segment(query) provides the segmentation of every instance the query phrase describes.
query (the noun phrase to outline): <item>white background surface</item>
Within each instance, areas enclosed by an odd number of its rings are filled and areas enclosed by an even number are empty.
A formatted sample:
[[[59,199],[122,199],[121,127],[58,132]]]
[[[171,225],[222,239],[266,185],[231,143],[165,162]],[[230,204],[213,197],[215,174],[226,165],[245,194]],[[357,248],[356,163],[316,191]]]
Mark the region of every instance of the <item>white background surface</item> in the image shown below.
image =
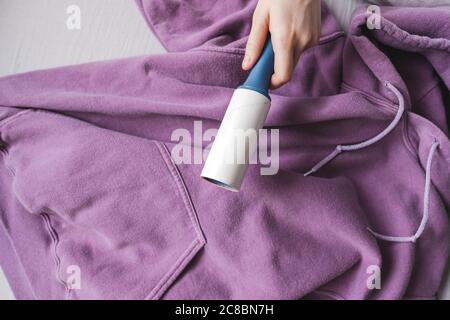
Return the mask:
[[[0,0],[0,75],[4,75],[40,69],[80,63],[126,57],[145,54],[165,52],[162,47],[149,30],[134,1],[128,0]],[[81,30],[69,30],[65,24],[69,16],[66,12],[67,7],[74,4],[79,6],[81,10]]]
[[[94,61],[128,57],[137,55],[161,53],[165,51],[148,28],[133,0],[0,0],[0,76],[35,70]],[[353,10],[361,0],[325,0],[329,5],[343,27],[347,24]],[[69,5],[78,5],[81,10],[81,30],[68,30],[66,23],[68,16],[66,10]],[[13,299],[14,297],[0,268],[0,299]],[[440,297],[450,299],[450,276],[447,283]],[[411,0],[410,2],[425,3],[426,1]],[[435,1],[445,2],[450,0],[434,0],[427,3]]]

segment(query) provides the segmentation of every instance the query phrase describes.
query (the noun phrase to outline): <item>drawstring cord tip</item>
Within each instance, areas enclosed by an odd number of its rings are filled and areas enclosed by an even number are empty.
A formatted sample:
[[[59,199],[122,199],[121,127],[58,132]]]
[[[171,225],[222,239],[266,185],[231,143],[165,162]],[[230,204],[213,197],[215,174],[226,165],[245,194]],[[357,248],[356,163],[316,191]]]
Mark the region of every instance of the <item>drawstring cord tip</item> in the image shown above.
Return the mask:
[[[305,172],[303,176],[306,177],[307,177],[315,172],[316,171],[311,170],[309,171],[306,173]]]
[[[336,157],[343,152],[343,147],[340,145],[338,145],[332,153],[331,153],[322,160],[317,163],[311,170],[304,174],[305,177],[311,175],[311,174],[316,172],[322,168],[324,166],[330,162]]]

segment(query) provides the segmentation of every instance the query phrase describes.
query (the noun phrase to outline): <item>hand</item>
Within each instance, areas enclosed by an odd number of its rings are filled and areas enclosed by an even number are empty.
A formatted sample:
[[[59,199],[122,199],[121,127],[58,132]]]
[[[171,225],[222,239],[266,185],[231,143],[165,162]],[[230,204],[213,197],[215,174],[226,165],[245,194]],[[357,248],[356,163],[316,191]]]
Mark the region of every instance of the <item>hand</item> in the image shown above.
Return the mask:
[[[290,81],[292,77],[293,71],[303,51],[317,43],[321,34],[321,0],[259,0],[253,16],[252,28],[248,39],[245,56],[242,65],[243,70],[250,70],[257,61],[262,51],[269,32],[270,32],[275,54],[274,74],[271,80],[271,88],[274,89],[278,88]]]

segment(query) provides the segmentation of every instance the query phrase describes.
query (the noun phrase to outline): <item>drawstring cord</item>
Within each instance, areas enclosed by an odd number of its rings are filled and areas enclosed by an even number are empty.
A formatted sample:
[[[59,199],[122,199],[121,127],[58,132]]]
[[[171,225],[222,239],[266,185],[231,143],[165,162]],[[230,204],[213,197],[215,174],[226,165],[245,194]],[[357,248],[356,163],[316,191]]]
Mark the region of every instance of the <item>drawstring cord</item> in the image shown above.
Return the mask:
[[[435,140],[429,152],[426,168],[425,179],[424,199],[423,208],[423,216],[420,224],[416,232],[413,236],[405,237],[398,237],[385,235],[375,232],[371,229],[367,228],[368,231],[373,234],[373,236],[379,239],[391,242],[410,242],[414,243],[422,234],[428,221],[429,215],[430,190],[431,188],[431,172],[433,159],[437,150],[439,146],[439,142],[435,139]]]
[[[326,157],[322,160],[317,163],[311,170],[304,174],[305,177],[310,175],[316,172],[335,158],[343,152],[350,151],[354,151],[368,147],[380,141],[392,131],[393,131],[402,118],[405,108],[405,103],[404,98],[400,91],[394,86],[389,82],[385,82],[385,86],[387,87],[397,96],[399,104],[397,113],[395,117],[391,123],[379,134],[372,138],[357,144],[349,145],[338,145],[333,152]]]
[[[370,146],[378,142],[392,132],[400,121],[405,110],[405,101],[403,96],[399,90],[389,82],[385,82],[385,86],[388,88],[397,96],[399,104],[397,114],[391,123],[380,133],[372,138],[357,144],[349,145],[338,145],[333,152],[317,163],[311,170],[304,174],[305,177],[315,173],[343,152],[359,150]],[[415,234],[408,237],[399,237],[384,235],[374,231],[368,227],[367,229],[375,238],[391,242],[415,242],[423,233],[429,217],[429,209],[431,182],[431,169],[434,156],[439,146],[439,142],[435,139],[428,156],[425,175],[424,203],[423,214],[421,222]]]

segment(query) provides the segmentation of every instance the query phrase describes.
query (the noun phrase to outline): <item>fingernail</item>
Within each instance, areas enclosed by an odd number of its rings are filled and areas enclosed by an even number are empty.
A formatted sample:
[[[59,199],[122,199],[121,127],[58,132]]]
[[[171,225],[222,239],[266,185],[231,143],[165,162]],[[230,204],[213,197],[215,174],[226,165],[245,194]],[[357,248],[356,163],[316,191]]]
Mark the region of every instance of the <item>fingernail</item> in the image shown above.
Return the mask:
[[[250,63],[250,56],[246,54],[243,60],[242,66],[244,69],[248,68],[248,67]]]

